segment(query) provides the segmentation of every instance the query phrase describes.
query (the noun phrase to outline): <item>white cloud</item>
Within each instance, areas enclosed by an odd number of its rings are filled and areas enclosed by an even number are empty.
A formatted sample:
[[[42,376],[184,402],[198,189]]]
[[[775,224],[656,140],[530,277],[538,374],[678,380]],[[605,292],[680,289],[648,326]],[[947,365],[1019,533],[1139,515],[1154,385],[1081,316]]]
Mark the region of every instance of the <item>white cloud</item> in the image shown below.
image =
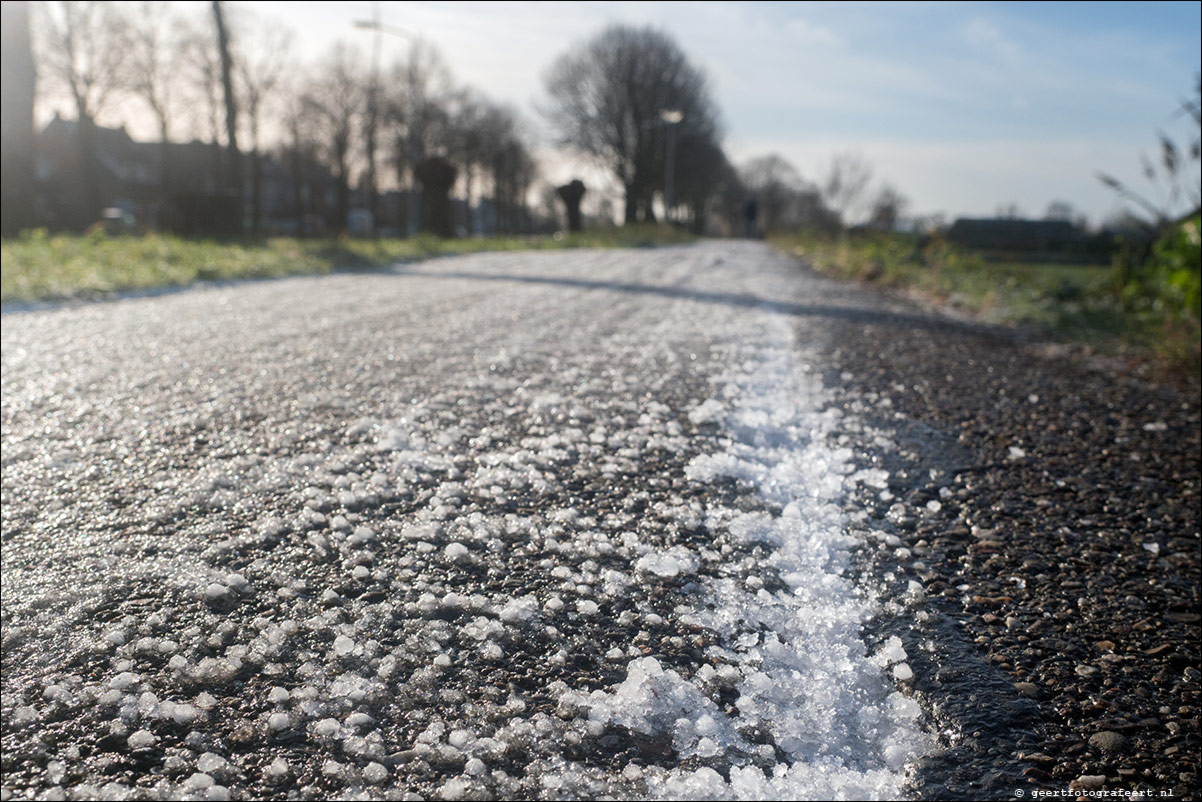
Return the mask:
[[[998,23],[986,18],[977,18],[969,21],[962,29],[962,35],[967,44],[972,47],[988,51],[992,54],[1000,57],[1009,64],[1016,65],[1022,62],[1024,54],[1023,49],[1018,42],[1007,36]]]
[[[841,44],[839,38],[828,29],[800,17],[787,22],[784,27],[785,34],[798,43],[807,44],[836,45]]]

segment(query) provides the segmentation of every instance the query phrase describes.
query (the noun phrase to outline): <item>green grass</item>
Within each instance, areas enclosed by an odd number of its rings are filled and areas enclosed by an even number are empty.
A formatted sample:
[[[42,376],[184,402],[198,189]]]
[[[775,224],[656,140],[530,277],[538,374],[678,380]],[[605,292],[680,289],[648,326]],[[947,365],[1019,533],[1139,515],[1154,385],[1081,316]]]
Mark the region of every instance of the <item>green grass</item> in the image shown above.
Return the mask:
[[[34,232],[0,242],[0,299],[4,302],[100,297],[120,291],[186,285],[199,280],[225,280],[319,274],[341,271],[372,269],[439,256],[486,251],[530,250],[534,249],[647,247],[691,241],[691,236],[662,226],[628,226],[619,228],[598,229],[559,237],[498,237],[444,240],[425,235],[409,239],[357,240],[317,240],[278,238],[241,242],[184,239],[170,236],[123,237],[50,235]]]
[[[1154,303],[1133,304],[1131,287],[1118,267],[985,261],[980,255],[964,251],[938,239],[924,240],[909,235],[874,235],[830,237],[792,233],[768,238],[777,247],[802,258],[821,271],[834,276],[882,285],[917,294],[936,304],[950,306],[984,321],[1021,325],[1055,339],[1086,344],[1096,351],[1108,354],[1133,347],[1149,353],[1172,370],[1198,375],[1198,317],[1196,300],[1168,311],[1159,294]]]
[[[1047,264],[989,262],[937,239],[924,242],[913,236],[898,235],[831,238],[813,235],[781,235],[768,238],[778,247],[803,258],[828,274],[899,288],[957,308],[987,321],[1027,325],[1062,339],[1086,343],[1103,352],[1126,344],[1152,351],[1171,366],[1199,375],[1198,226],[1196,220],[1159,244],[1147,261],[1116,263],[1116,268]],[[235,242],[184,239],[168,236],[123,237],[47,235],[40,231],[0,241],[0,300],[5,302],[95,298],[122,291],[187,285],[196,281],[265,278],[372,269],[444,255],[491,251],[591,248],[647,247],[692,241],[691,235],[660,226],[624,226],[559,237],[500,237],[446,240],[423,236],[407,239],[363,240],[313,240],[282,238]]]

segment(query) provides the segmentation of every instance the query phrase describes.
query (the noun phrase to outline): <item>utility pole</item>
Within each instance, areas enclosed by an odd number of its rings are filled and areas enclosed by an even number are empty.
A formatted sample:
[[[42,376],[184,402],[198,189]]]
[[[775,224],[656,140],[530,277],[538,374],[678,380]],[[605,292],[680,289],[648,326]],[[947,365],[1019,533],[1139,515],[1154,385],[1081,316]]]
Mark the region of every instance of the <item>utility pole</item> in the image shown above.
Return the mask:
[[[219,50],[222,67],[222,77],[226,112],[228,189],[234,196],[237,232],[241,233],[243,229],[243,188],[241,162],[236,136],[237,124],[237,109],[232,80],[232,60],[228,33],[225,23],[221,0],[213,0],[212,7],[217,33]]]

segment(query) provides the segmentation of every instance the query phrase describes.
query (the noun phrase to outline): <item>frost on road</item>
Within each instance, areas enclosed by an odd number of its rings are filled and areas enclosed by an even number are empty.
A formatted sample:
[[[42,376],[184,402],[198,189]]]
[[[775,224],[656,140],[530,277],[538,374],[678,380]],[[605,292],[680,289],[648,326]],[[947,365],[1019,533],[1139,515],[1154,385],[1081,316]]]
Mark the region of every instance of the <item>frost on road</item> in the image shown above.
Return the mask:
[[[487,255],[441,260],[381,273],[241,284],[3,317],[3,795],[7,798],[688,798],[889,798],[904,795],[905,766],[929,745],[915,703],[896,688],[909,671],[898,641],[870,653],[860,632],[881,603],[849,571],[852,517],[844,496],[857,484],[884,487],[885,473],[857,463],[856,443],[874,436],[829,396],[814,358],[825,311],[838,312],[826,286],[758,243],[709,244],[660,250]]]

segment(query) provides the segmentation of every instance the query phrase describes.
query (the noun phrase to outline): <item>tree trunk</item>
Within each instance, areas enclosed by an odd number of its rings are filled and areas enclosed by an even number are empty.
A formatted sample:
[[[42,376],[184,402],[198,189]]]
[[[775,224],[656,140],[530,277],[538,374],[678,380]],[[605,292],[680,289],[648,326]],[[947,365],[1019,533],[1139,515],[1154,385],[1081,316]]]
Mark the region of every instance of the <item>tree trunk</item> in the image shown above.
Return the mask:
[[[347,221],[349,210],[349,174],[348,155],[344,149],[338,156],[337,161],[338,165],[337,172],[336,217],[335,230],[339,236],[345,233],[347,226]]]
[[[370,234],[374,239],[378,234],[378,198],[376,166],[376,131],[378,124],[378,89],[373,78],[366,131],[366,150],[367,164],[366,179],[368,199],[368,207],[370,215]]]
[[[473,225],[472,194],[473,175],[472,166],[470,161],[465,161],[464,166],[465,175],[464,180],[465,208],[465,225],[468,237],[474,236],[475,230]]]
[[[262,155],[256,146],[251,152],[251,183],[253,203],[252,208],[252,232],[256,237],[260,235],[262,228],[262,215],[263,209],[262,192],[263,188],[262,175]]]
[[[396,213],[400,236],[404,237],[409,235],[411,220],[411,205],[409,196],[414,190],[415,181],[410,181],[407,187],[405,182],[406,176],[406,167],[409,163],[408,154],[407,138],[397,137],[395,145],[396,151],[397,178],[402,192]]]
[[[213,0],[212,6],[217,32],[222,71],[222,79],[225,103],[228,154],[227,159],[227,189],[234,204],[233,217],[237,230],[241,232],[243,200],[242,166],[236,138],[237,122],[237,108],[232,79],[232,59],[228,34],[220,0]]]
[[[303,195],[302,184],[303,180],[301,163],[299,137],[294,132],[292,149],[289,158],[292,182],[293,198],[293,216],[297,226],[296,234],[303,237],[305,233],[304,220]]]
[[[171,181],[170,158],[170,145],[168,133],[168,125],[166,119],[160,119],[160,126],[160,177],[159,206],[156,223],[159,229],[163,229],[169,227],[171,215]]]

